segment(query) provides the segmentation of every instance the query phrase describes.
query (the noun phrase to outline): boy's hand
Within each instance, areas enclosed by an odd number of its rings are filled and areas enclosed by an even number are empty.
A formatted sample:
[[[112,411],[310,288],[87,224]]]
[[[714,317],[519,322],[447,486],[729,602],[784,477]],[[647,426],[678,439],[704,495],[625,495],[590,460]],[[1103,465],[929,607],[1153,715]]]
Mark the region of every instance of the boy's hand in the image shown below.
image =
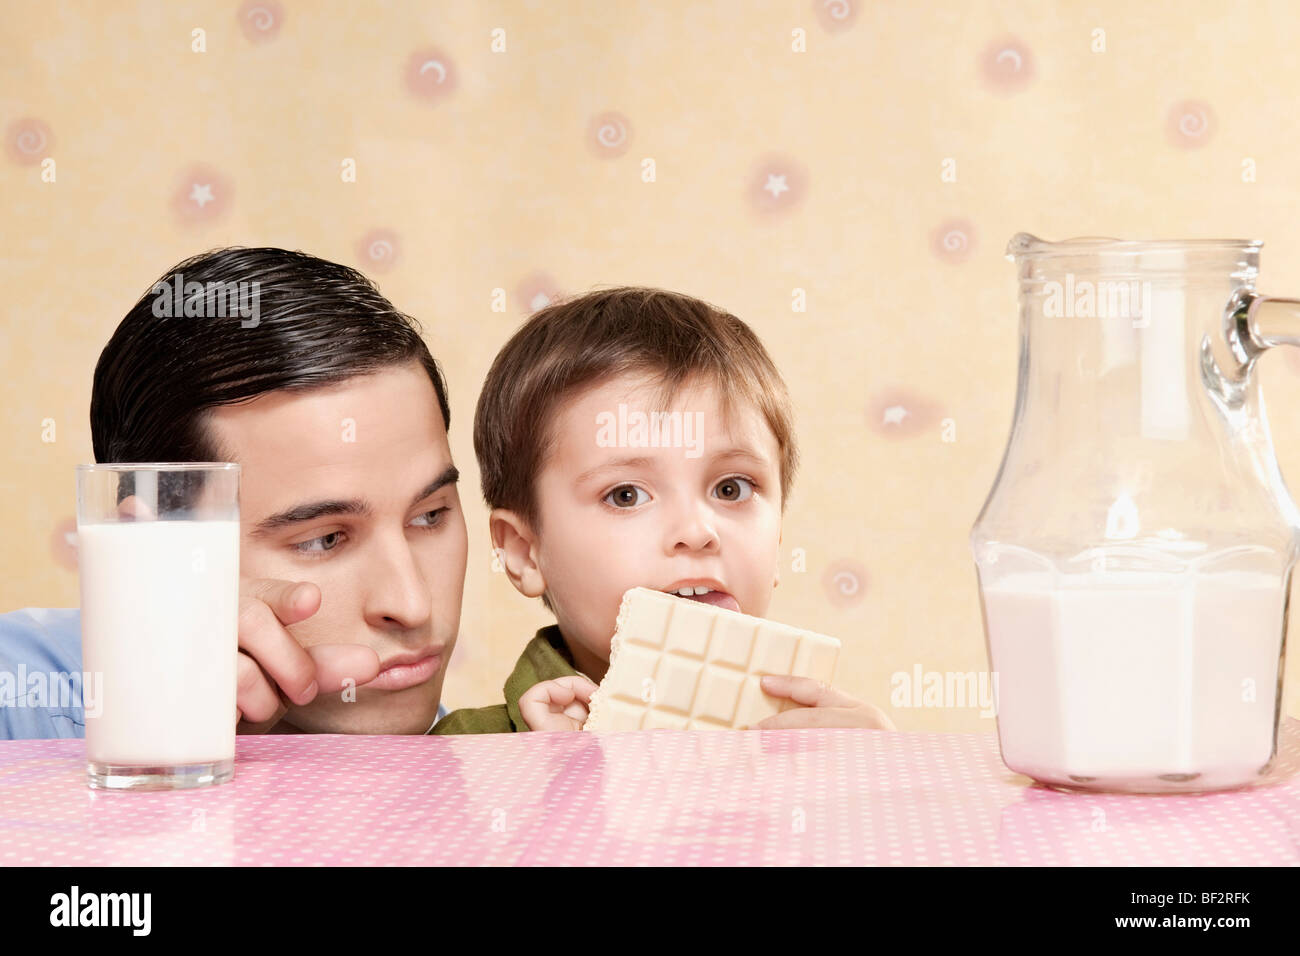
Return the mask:
[[[844,727],[889,730],[897,729],[880,708],[856,699],[821,682],[808,678],[789,676],[764,676],[761,680],[762,691],[772,697],[789,699],[802,706],[768,717],[755,725],[755,729],[791,729],[821,727]]]
[[[304,648],[285,628],[312,616],[320,608],[321,592],[315,584],[271,579],[242,578],[241,582],[238,627],[237,733],[266,733],[287,713],[289,702],[305,706],[320,692],[339,691],[350,677],[358,686],[376,677],[380,666],[377,653],[363,645],[327,644]]]
[[[580,731],[588,718],[590,698],[598,686],[583,676],[569,676],[535,684],[520,697],[519,706],[521,715],[531,731]]]

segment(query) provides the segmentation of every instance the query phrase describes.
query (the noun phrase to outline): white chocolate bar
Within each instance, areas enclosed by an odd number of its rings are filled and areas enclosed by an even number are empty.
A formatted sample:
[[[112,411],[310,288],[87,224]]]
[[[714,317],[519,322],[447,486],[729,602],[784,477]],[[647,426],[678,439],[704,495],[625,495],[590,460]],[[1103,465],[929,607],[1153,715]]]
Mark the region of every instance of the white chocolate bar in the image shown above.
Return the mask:
[[[797,704],[762,693],[759,678],[764,675],[791,675],[831,682],[841,644],[837,639],[645,588],[633,588],[624,594],[612,643],[610,667],[592,698],[584,731],[616,731],[663,728],[682,729],[743,729]]]

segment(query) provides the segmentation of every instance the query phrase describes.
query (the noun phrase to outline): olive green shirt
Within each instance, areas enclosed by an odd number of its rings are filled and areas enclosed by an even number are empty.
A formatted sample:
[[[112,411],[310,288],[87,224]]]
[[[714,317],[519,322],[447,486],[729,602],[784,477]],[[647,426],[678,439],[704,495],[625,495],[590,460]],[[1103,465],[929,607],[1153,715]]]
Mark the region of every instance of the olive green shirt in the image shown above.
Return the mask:
[[[505,703],[477,708],[464,708],[453,711],[435,724],[429,734],[472,734],[517,732],[530,730],[519,711],[519,699],[529,688],[541,682],[580,674],[573,666],[572,657],[556,624],[540,629],[528,644],[504,686]]]

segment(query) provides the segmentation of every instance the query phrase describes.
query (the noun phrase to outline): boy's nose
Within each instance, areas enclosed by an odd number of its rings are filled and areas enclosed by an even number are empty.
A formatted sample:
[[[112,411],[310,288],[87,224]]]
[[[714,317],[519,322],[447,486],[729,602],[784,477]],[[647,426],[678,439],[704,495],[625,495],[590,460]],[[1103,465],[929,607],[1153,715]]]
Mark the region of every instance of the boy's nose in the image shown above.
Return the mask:
[[[709,516],[698,509],[688,509],[679,518],[670,531],[667,540],[669,553],[704,551],[717,551],[720,543],[717,533]]]

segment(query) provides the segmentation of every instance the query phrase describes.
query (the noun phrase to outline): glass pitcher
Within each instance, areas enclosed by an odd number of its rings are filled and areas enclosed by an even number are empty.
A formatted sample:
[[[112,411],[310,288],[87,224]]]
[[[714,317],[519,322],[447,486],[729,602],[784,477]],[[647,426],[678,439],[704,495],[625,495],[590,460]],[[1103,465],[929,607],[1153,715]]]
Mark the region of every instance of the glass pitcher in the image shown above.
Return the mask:
[[[1020,353],[1014,421],[999,472],[969,538],[977,569],[1003,761],[1013,770],[1060,789],[1187,793],[1247,785],[1267,771],[1276,752],[1290,578],[1300,547],[1300,517],[1278,470],[1254,366],[1261,353],[1276,344],[1300,344],[1300,302],[1258,296],[1254,290],[1261,242],[1239,240],[1131,241],[1086,238],[1052,243],[1021,233],[1007,246],[1020,280]]]

